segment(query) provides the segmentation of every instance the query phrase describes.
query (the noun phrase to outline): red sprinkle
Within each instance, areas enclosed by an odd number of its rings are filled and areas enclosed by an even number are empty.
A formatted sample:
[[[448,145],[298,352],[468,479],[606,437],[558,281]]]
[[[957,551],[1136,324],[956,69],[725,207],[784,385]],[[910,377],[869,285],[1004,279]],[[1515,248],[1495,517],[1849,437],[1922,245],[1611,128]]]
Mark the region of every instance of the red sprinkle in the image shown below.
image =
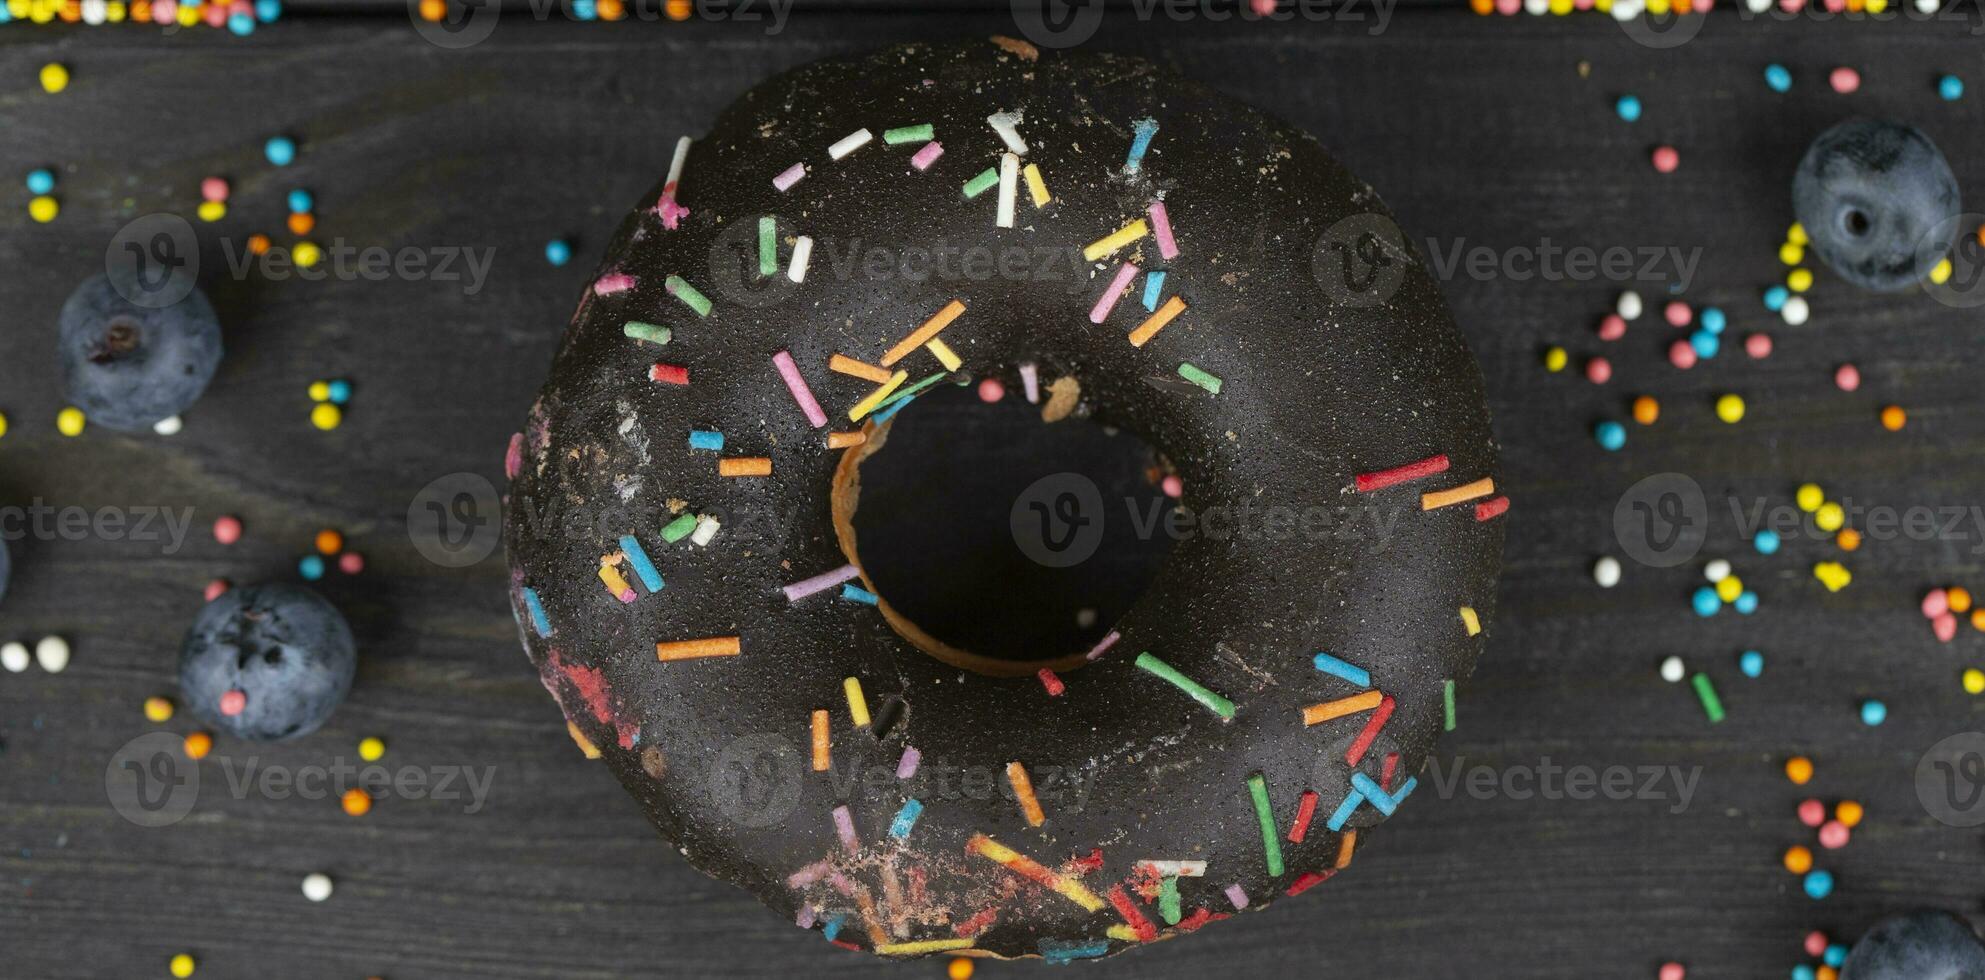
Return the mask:
[[[1834,69],[1829,76],[1829,83],[1836,92],[1842,94],[1851,94],[1859,89],[1861,82],[1861,77],[1855,69],[1843,66]]]
[[[1036,674],[1050,697],[1057,697],[1064,693],[1065,685],[1051,669],[1041,668]]]
[[[1348,749],[1345,757],[1348,764],[1355,767],[1360,763],[1394,710],[1396,706],[1394,699],[1388,695],[1383,697],[1379,705],[1371,714],[1362,730]],[[1506,505],[1506,498],[1497,498],[1504,500]]]
[[[987,927],[996,919],[998,912],[998,907],[988,907],[976,913],[969,918],[955,925],[954,931],[958,937],[965,938],[972,937]]]
[[[657,363],[651,367],[650,374],[651,381],[678,385],[687,385],[689,381],[688,369],[684,366],[672,365],[664,363]]]
[[[1746,352],[1752,359],[1764,359],[1772,353],[1773,347],[1773,341],[1769,334],[1760,332],[1748,335],[1745,344]]]
[[[1490,500],[1478,503],[1475,508],[1475,519],[1479,522],[1490,520],[1505,513],[1509,509],[1510,501],[1506,496],[1499,496]]]
[[[1118,913],[1133,930],[1142,942],[1153,942],[1157,935],[1156,928],[1141,912],[1131,900],[1121,884],[1112,886],[1108,894],[1109,900]]]
[[[1392,792],[1399,759],[1399,753],[1395,751],[1387,754],[1383,764],[1380,782],[1381,787],[1388,792]]]
[[[1288,842],[1301,843],[1304,839],[1318,803],[1318,795],[1314,791],[1306,790],[1301,794],[1298,810],[1287,836]]]
[[[1298,877],[1294,883],[1285,891],[1288,896],[1295,896],[1317,885],[1329,880],[1337,872],[1333,869],[1320,872],[1307,872]]]
[[[1614,341],[1623,337],[1627,329],[1626,320],[1616,313],[1605,315],[1601,321],[1597,330],[1598,338],[1604,341]]]
[[[1450,465],[1448,457],[1443,454],[1389,469],[1360,474],[1356,478],[1356,488],[1360,493],[1381,489],[1446,471]]]
[[[1595,384],[1604,384],[1611,380],[1613,371],[1609,360],[1603,357],[1593,357],[1586,363],[1586,375],[1588,380]]]

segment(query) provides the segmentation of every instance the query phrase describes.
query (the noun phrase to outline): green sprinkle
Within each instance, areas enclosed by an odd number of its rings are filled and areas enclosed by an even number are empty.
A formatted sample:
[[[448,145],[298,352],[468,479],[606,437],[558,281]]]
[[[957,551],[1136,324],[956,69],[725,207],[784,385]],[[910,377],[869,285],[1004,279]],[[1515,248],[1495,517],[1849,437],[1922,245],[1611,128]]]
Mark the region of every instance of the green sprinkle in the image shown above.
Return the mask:
[[[1231,719],[1235,712],[1235,706],[1230,700],[1214,692],[1182,674],[1168,664],[1147,652],[1143,652],[1134,660],[1137,666],[1166,680],[1176,686],[1224,719]]]
[[[678,542],[693,531],[697,522],[696,517],[692,514],[685,512],[676,518],[662,529],[661,535],[665,542],[672,544]]]
[[[776,223],[773,217],[765,216],[759,219],[758,255],[760,276],[770,276],[778,271],[776,239]]]
[[[665,284],[667,292],[687,305],[701,317],[707,317],[712,309],[711,302],[702,293],[678,276],[671,275],[666,278]]]
[[[1263,776],[1258,773],[1248,776],[1248,786],[1259,823],[1264,845],[1267,869],[1270,876],[1281,876],[1285,870],[1275,822]]]
[[[1444,731],[1453,731],[1456,726],[1455,691],[1455,682],[1450,679],[1444,681],[1443,697],[1444,701]]]
[[[885,130],[883,137],[886,145],[894,145],[911,142],[930,141],[934,135],[933,125],[929,124],[919,124]]]
[[[1692,679],[1692,683],[1710,722],[1717,723],[1723,720],[1725,713],[1717,694],[1708,676],[1702,673],[1696,673]]]
[[[963,195],[968,199],[974,198],[999,183],[999,176],[996,168],[989,168],[963,184]]]
[[[915,396],[939,381],[948,376],[949,372],[941,371],[895,392],[876,406],[877,411],[891,405]]]
[[[672,332],[668,327],[637,321],[629,321],[624,326],[624,335],[633,339],[646,341],[659,345],[667,345],[672,337]]]
[[[1221,379],[1186,361],[1178,367],[1178,374],[1185,379],[1215,395],[1220,393],[1222,386]]]
[[[1177,883],[1177,876],[1167,876],[1162,879],[1159,900],[1159,911],[1164,921],[1169,925],[1175,925],[1182,919],[1181,898]]]

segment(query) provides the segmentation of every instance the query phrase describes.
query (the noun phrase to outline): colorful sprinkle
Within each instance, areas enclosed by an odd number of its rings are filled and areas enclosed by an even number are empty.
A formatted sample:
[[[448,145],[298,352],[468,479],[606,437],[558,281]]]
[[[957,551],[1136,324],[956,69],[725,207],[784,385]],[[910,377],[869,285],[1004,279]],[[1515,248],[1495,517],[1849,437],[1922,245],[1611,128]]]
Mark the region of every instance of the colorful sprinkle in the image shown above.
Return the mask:
[[[1449,458],[1443,454],[1384,470],[1359,474],[1355,478],[1356,489],[1360,492],[1370,492],[1418,479],[1448,470],[1450,463]]]
[[[934,130],[931,124],[926,123],[886,129],[882,137],[886,145],[897,145],[910,142],[922,141],[927,142],[933,138]]]
[[[788,190],[806,176],[806,171],[804,163],[795,163],[772,179],[772,183],[775,189],[783,193]]]
[[[966,307],[960,300],[953,299],[909,335],[889,350],[880,361],[882,367],[888,368],[936,336],[965,311]]]
[[[1105,903],[1080,883],[1056,873],[1031,859],[981,834],[974,834],[966,846],[966,853],[983,857],[1001,865],[1014,873],[1051,889],[1091,912],[1102,910]],[[1115,889],[1120,892],[1121,885]]]
[[[811,731],[812,767],[814,771],[827,771],[831,769],[831,722],[828,710],[818,709],[811,713]]]
[[[860,574],[859,569],[851,563],[836,569],[781,587],[789,602],[794,602],[854,579]]]
[[[1214,395],[1218,395],[1222,389],[1223,383],[1221,379],[1188,362],[1182,362],[1176,371],[1181,377]]]
[[[695,450],[718,451],[722,450],[725,443],[723,434],[717,431],[709,430],[690,430],[688,437],[688,448]]]
[[[1136,666],[1165,680],[1182,690],[1195,700],[1225,719],[1231,719],[1235,713],[1235,706],[1230,700],[1214,692],[1182,674],[1168,664],[1147,652],[1141,652],[1135,660]]]
[[[656,646],[658,660],[665,662],[715,657],[737,656],[741,651],[741,641],[737,635],[688,640],[659,642]]]
[[[829,147],[829,155],[831,159],[838,161],[871,141],[873,137],[872,133],[866,128],[862,128],[837,141]]]
[[[879,604],[879,596],[874,593],[850,583],[843,585],[840,594],[843,599],[874,606]]]
[[[1494,492],[1494,483],[1492,478],[1485,478],[1467,484],[1445,490],[1429,492],[1422,495],[1421,504],[1423,511],[1429,511],[1488,496]]]
[[[1000,178],[998,168],[990,167],[963,183],[962,188],[963,196],[968,199],[973,199],[998,184]]]
[[[1162,200],[1152,201],[1148,208],[1148,213],[1161,257],[1167,260],[1175,258],[1179,253],[1166,207]]]
[[[651,366],[649,373],[650,380],[657,383],[685,386],[689,384],[689,373],[686,366],[658,362]]]
[[[833,808],[832,817],[842,846],[849,854],[857,854],[860,850],[860,843],[854,827],[850,810],[846,805]]]
[[[620,547],[646,589],[651,593],[664,589],[664,581],[640,543],[633,535],[625,535],[620,538]]]
[[[1368,671],[1335,657],[1328,653],[1321,652],[1314,654],[1313,663],[1315,669],[1339,678],[1359,687],[1370,687],[1370,676]]]
[[[1153,138],[1159,129],[1159,125],[1155,119],[1143,118],[1134,122],[1133,137],[1123,169],[1124,174],[1133,175],[1139,173],[1145,155]]]
[[[1710,679],[1706,674],[1698,672],[1692,677],[1691,682],[1709,721],[1714,724],[1722,721],[1725,715],[1723,707]]]
[[[665,288],[668,293],[688,306],[701,317],[706,317],[710,314],[712,307],[710,300],[694,287],[678,276],[671,275],[665,279]]]
[[[1042,174],[1037,164],[1029,163],[1022,170],[1029,193],[1031,202],[1037,209],[1046,207],[1051,201],[1052,197],[1046,185]]]
[[[547,618],[540,598],[535,589],[527,587],[521,591],[535,632],[542,638],[549,638],[552,634],[552,628]]]
[[[1305,726],[1312,726],[1354,713],[1376,709],[1385,697],[1380,691],[1373,690],[1352,696],[1309,706],[1302,709],[1302,716]]]
[[[773,361],[791,395],[813,427],[818,428],[827,425],[827,416],[805,381],[788,350],[781,350],[773,356]]]
[[[1094,262],[1112,254],[1146,235],[1149,230],[1145,219],[1136,219],[1109,235],[1092,243],[1084,248],[1083,255],[1085,261]]]
[[[943,149],[940,143],[933,141],[921,148],[912,156],[911,161],[912,166],[919,171],[925,171],[942,155]]]
[[[1028,146],[1017,130],[1017,125],[1023,120],[1020,112],[1000,111],[988,116],[986,121],[999,136],[1008,151],[1018,156],[1024,156],[1028,151]]]
[[[1162,294],[1163,287],[1167,274],[1165,270],[1151,270],[1146,277],[1142,298],[1142,305],[1147,312],[1155,311]]]
[[[1045,820],[1045,815],[1031,785],[1031,781],[1023,765],[1019,761],[1008,762],[1005,774],[1029,826],[1036,827],[1041,826]]]
[[[1158,310],[1153,313],[1129,334],[1129,341],[1133,347],[1141,348],[1175,318],[1188,308],[1181,297],[1173,294]]]
[[[1136,265],[1126,262],[1119,266],[1105,290],[1093,306],[1088,318],[1092,323],[1101,324],[1109,315],[1131,281],[1140,271]]]

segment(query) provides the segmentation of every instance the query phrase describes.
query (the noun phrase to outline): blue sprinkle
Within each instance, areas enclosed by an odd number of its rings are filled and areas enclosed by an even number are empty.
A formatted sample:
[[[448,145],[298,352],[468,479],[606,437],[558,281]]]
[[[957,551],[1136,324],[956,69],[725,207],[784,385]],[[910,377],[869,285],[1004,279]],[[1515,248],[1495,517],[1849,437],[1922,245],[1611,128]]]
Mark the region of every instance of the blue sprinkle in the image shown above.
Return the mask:
[[[1754,545],[1759,554],[1772,555],[1778,551],[1781,544],[1781,539],[1778,533],[1769,529],[1759,530],[1754,539]]]
[[[1699,616],[1708,617],[1715,615],[1720,610],[1722,602],[1714,588],[1709,586],[1701,586],[1692,594],[1692,605],[1694,610]]]
[[[915,400],[917,396],[910,396],[896,401],[881,411],[874,414],[872,418],[877,425],[887,421],[909,404]]]
[[[907,839],[923,810],[923,804],[915,798],[907,800],[892,821],[889,831],[890,835],[899,841]]]
[[[1620,96],[1616,103],[1615,109],[1620,119],[1629,123],[1637,121],[1641,117],[1642,107],[1640,100],[1634,95],[1629,94]]]
[[[1871,699],[1862,704],[1860,710],[1860,716],[1863,723],[1869,726],[1878,726],[1886,720],[1887,710],[1883,702]]]
[[[1385,792],[1379,784],[1361,771],[1354,771],[1351,775],[1350,780],[1355,789],[1375,808],[1385,815],[1390,817],[1396,806],[1396,800]]]
[[[1938,86],[1939,96],[1946,101],[1958,101],[1964,95],[1964,82],[1956,76],[1947,74],[1940,78]]]
[[[341,406],[349,403],[352,395],[352,384],[348,381],[340,379],[328,382],[327,387],[328,398],[330,402]]]
[[[561,239],[554,239],[546,243],[545,250],[546,261],[554,267],[561,267],[567,264],[571,257],[571,247],[567,242]]]
[[[1764,73],[1767,85],[1774,91],[1782,93],[1788,91],[1792,84],[1792,76],[1788,69],[1776,62],[1767,66]]]
[[[1837,968],[1844,964],[1849,952],[1848,948],[1842,944],[1835,943],[1826,946],[1823,956],[1823,961],[1826,965]]]
[[[619,541],[622,552],[633,566],[644,587],[651,593],[658,592],[665,587],[664,581],[640,543],[633,535],[623,535]]]
[[[534,629],[541,638],[552,636],[552,628],[549,622],[539,596],[533,588],[526,587],[522,591]]]
[[[1626,438],[1626,430],[1621,423],[1609,420],[1598,423],[1594,429],[1594,436],[1600,446],[1607,451],[1617,451],[1625,446]]]
[[[270,23],[279,19],[283,11],[281,0],[256,0],[254,7],[256,19],[262,23]]]
[[[722,432],[708,430],[691,430],[688,439],[688,446],[693,449],[720,451],[724,448],[725,441]]]
[[[1759,598],[1754,591],[1744,590],[1738,597],[1732,605],[1740,615],[1749,615],[1755,612],[1759,603]]]
[[[288,208],[292,214],[309,213],[314,210],[314,196],[308,189],[296,188],[288,192],[287,199]]]
[[[1123,170],[1125,174],[1135,174],[1139,172],[1142,160],[1148,149],[1149,145],[1159,126],[1155,119],[1145,118],[1136,121],[1134,125],[1134,137]]]
[[[1155,311],[1161,297],[1163,284],[1167,274],[1165,270],[1153,270],[1147,274],[1142,299],[1142,303],[1146,312]]]
[[[1345,823],[1360,804],[1364,803],[1364,796],[1354,790],[1346,797],[1327,822],[1327,828],[1333,832],[1341,831]]]
[[[879,597],[875,594],[852,584],[853,583],[843,584],[840,597],[853,601],[871,605],[878,605]]]
[[[38,168],[29,172],[26,179],[26,185],[29,192],[35,195],[47,195],[53,191],[56,181],[55,175],[49,170],[44,168]]]
[[[322,557],[317,555],[308,555],[299,561],[299,572],[306,581],[316,581],[322,578],[325,573],[325,563]]]
[[[846,914],[837,914],[827,920],[823,928],[824,937],[830,941],[836,940],[846,918]]]
[[[1756,678],[1762,675],[1765,663],[1763,654],[1755,650],[1747,650],[1740,655],[1739,662],[1740,669],[1747,677]]]
[[[1717,334],[1706,329],[1699,329],[1691,334],[1690,343],[1699,357],[1706,359],[1714,358],[1720,350],[1720,339]]]
[[[1790,298],[1790,292],[1788,288],[1782,285],[1774,285],[1766,290],[1763,296],[1763,304],[1770,312],[1780,312]]]
[[[1107,954],[1109,950],[1109,940],[1082,942],[1047,939],[1040,941],[1038,948],[1045,961],[1049,963],[1060,964],[1069,962],[1073,960],[1099,957]]]
[[[1369,672],[1326,653],[1319,652],[1313,658],[1315,669],[1340,678],[1358,687],[1371,687]]]
[[[253,34],[256,28],[256,21],[248,12],[237,12],[229,15],[226,22],[228,30],[236,36],[245,37]]]
[[[1718,307],[1706,307],[1700,313],[1698,318],[1702,328],[1719,335],[1723,333],[1727,325],[1727,318],[1724,312]]]
[[[294,161],[296,154],[296,146],[293,140],[282,136],[269,138],[265,144],[265,156],[270,163],[276,166],[287,166]]]
[[[1826,898],[1831,892],[1834,885],[1833,877],[1830,872],[1823,870],[1815,870],[1810,872],[1805,876],[1803,884],[1806,894],[1816,900]]]

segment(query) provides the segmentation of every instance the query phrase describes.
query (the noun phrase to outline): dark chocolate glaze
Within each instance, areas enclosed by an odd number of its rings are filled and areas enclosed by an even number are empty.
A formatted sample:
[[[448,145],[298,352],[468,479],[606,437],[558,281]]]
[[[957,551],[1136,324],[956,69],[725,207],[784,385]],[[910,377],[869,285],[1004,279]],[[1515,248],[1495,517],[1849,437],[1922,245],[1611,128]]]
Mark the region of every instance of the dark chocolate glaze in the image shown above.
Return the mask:
[[[1224,890],[1238,882],[1255,912],[1337,859],[1341,838],[1323,825],[1349,791],[1345,751],[1370,713],[1305,728],[1300,709],[1360,690],[1311,666],[1318,650],[1364,667],[1398,706],[1359,768],[1376,779],[1394,751],[1400,780],[1420,770],[1443,723],[1443,682],[1469,676],[1483,638],[1465,632],[1460,606],[1492,619],[1503,519],[1477,521],[1473,503],[1422,512],[1419,495],[1492,475],[1496,458],[1479,372],[1427,272],[1371,189],[1289,126],[1140,60],[977,42],[904,46],[788,72],[744,94],[690,150],[676,197],[691,213],[669,230],[654,210],[660,185],[616,232],[601,272],[635,276],[633,289],[584,298],[514,453],[507,542],[525,650],[570,721],[694,867],[750,890],[781,915],[843,921],[837,938],[861,947],[952,938],[970,921],[974,948],[995,955],[1117,951],[1140,943],[1107,937],[1123,920],[1108,903],[1094,911],[966,849],[981,833],[1106,897],[1117,883],[1162,937],[1234,911]],[[969,309],[942,334],[973,378],[996,375],[1018,394],[1017,364],[1038,363],[1043,384],[1074,376],[1084,412],[1136,432],[1170,458],[1185,481],[1184,507],[1214,522],[1178,544],[1152,587],[1117,625],[1123,639],[1095,664],[1063,673],[1067,693],[1050,699],[1036,678],[969,674],[915,650],[870,607],[827,592],[789,603],[779,587],[845,564],[830,525],[829,486],[840,452],[825,449],[825,432],[852,429],[846,411],[873,386],[825,369],[835,351],[871,362],[955,296]],[[1000,161],[1003,145],[985,117],[1010,109],[1054,200],[1037,210],[1021,185],[1014,229],[996,229],[997,188],[967,201],[960,185]],[[1142,276],[1101,326],[1087,314],[1121,260],[1159,269],[1190,308],[1141,349],[1125,338],[1142,319]],[[667,584],[632,603],[611,596],[596,571],[629,532],[639,537]],[[1181,253],[1167,262],[1150,235],[1101,262],[1081,262],[1080,249],[1144,214],[1162,193]],[[1167,925],[1141,859],[1206,861],[1206,875],[1178,880],[1184,926]],[[1354,475],[1438,455],[1452,459],[1448,472],[1384,491],[1355,493]],[[1235,703],[1228,721],[1133,662],[1145,650]],[[830,416],[826,429],[810,427],[771,362],[788,348]],[[739,635],[736,657],[658,663],[657,641]],[[1271,876],[1246,780],[1264,775],[1286,870]],[[945,152],[926,173],[909,165],[921,143],[885,146],[884,129],[930,122]],[[660,538],[676,510],[719,516],[724,527],[706,548]],[[1028,768],[1047,819],[1033,828],[1007,791],[1007,764]],[[755,252],[760,215],[778,217],[780,273],[758,280]],[[1370,244],[1345,229],[1372,228],[1393,241],[1376,293],[1362,293]],[[817,708],[832,715],[832,771],[812,771],[808,719]],[[955,248],[949,267],[914,276],[867,261],[876,248],[912,262]],[[770,456],[771,478],[719,478],[717,456]],[[1122,172],[1136,119],[1161,124],[1137,175]],[[853,729],[841,683],[857,676],[879,724]],[[706,293],[715,309],[704,319],[664,290],[671,273]],[[784,278],[794,235],[816,241],[804,284]],[[628,319],[672,327],[666,348],[625,338]],[[1320,795],[1305,841],[1286,840],[1304,790]],[[1217,397],[1177,381],[1184,360],[1223,379]],[[890,836],[891,821],[913,796],[925,807],[905,841]],[[688,366],[688,387],[650,382],[655,360]],[[876,139],[836,162],[826,148],[864,126]],[[831,812],[847,805],[861,848],[845,853]],[[722,430],[722,454],[688,449],[690,428]],[[940,368],[920,350],[900,364],[915,380]],[[1359,257],[1345,286],[1330,230]],[[540,595],[551,635],[538,635],[523,589]],[[797,160],[808,175],[783,194],[770,181]],[[914,779],[894,778],[906,745],[923,753]],[[1382,820],[1363,805],[1346,829]],[[812,866],[820,880],[795,887],[790,876]]]

